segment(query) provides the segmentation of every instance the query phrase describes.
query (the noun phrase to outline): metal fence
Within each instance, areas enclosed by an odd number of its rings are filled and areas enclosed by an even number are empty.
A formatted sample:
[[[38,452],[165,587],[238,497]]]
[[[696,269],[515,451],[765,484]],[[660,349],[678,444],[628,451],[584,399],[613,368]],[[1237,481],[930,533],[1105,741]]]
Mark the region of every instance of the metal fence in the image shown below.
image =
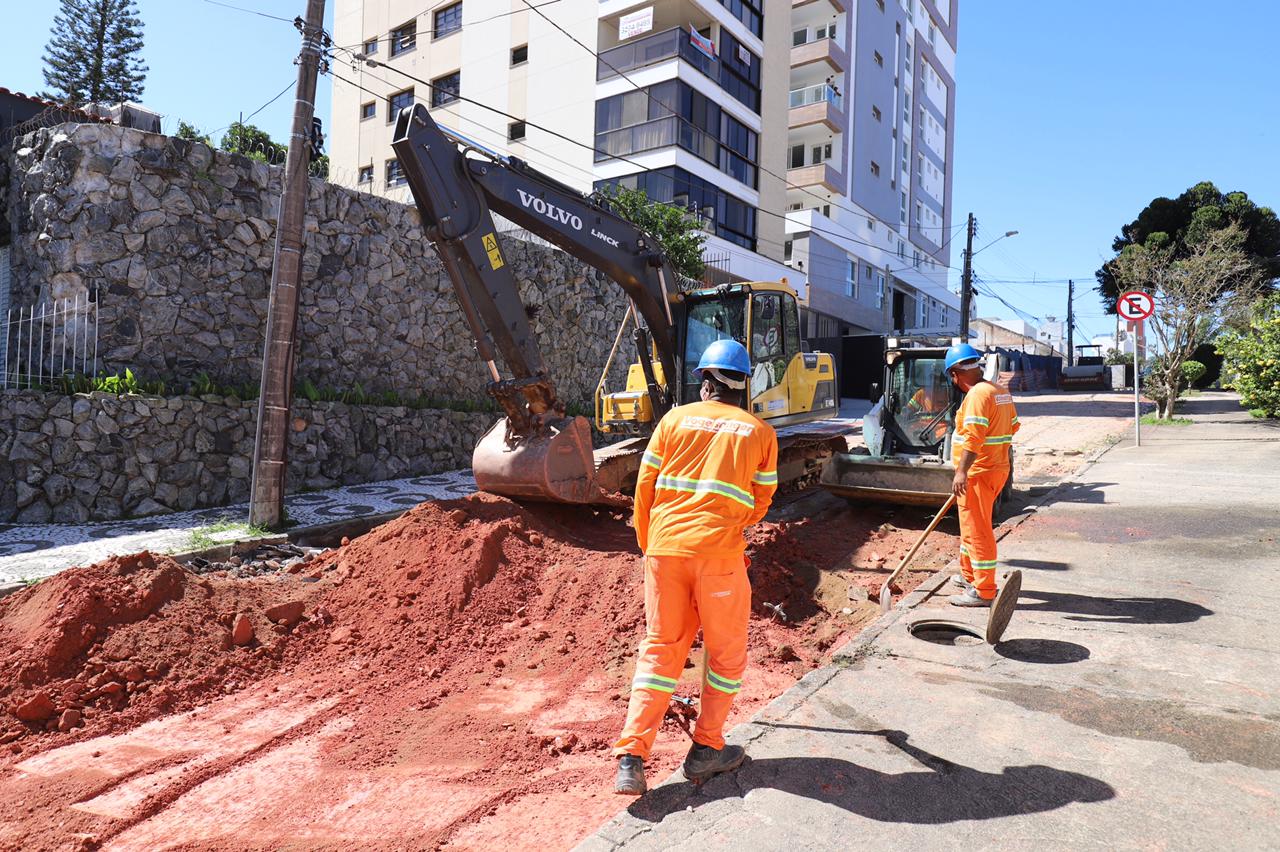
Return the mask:
[[[3,331],[4,371],[0,375],[0,389],[49,387],[63,378],[79,375],[95,377],[98,373],[98,339],[99,309],[96,289],[92,294],[78,294],[73,298],[49,300],[33,305],[8,309]]]

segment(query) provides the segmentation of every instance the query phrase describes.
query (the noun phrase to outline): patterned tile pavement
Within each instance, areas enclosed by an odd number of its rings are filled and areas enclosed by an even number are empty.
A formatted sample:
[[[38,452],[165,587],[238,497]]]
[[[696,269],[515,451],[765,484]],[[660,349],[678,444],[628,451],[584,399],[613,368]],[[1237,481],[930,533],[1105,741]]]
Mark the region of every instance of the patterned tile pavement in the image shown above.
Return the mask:
[[[248,503],[122,521],[81,524],[0,525],[0,584],[41,578],[71,566],[91,564],[113,555],[150,550],[159,552],[187,550],[193,531],[226,519],[242,520],[248,517]],[[285,500],[289,517],[303,527],[389,512],[414,506],[426,500],[458,497],[475,491],[470,469],[291,495]]]

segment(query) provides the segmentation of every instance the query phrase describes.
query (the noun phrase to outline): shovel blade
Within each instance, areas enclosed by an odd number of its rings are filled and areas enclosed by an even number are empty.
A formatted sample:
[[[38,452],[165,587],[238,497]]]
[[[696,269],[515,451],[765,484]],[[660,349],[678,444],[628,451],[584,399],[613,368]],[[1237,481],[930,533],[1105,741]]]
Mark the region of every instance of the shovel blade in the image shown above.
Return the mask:
[[[507,419],[499,420],[478,442],[473,453],[472,468],[477,487],[483,491],[516,499],[581,504],[607,502],[606,496],[596,479],[589,422],[584,417],[567,417],[553,423],[544,434],[531,438],[523,438],[507,443]]]

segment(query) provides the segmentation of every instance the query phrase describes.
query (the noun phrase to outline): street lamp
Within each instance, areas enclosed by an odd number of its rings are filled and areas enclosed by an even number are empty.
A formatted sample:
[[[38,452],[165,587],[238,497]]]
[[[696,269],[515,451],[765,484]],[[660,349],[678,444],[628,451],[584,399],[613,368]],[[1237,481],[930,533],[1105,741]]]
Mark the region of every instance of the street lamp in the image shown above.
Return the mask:
[[[975,255],[994,245],[1003,239],[1018,235],[1019,231],[1015,230],[1011,230],[1006,232],[1001,236],[979,249],[972,253]]]

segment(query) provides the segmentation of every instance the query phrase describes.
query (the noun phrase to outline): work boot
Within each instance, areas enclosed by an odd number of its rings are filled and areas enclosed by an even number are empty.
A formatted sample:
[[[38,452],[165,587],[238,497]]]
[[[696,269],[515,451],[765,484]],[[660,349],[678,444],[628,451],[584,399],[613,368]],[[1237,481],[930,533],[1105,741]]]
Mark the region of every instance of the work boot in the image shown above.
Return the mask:
[[[963,592],[950,597],[949,601],[951,605],[962,607],[990,607],[995,599],[985,599],[980,596],[976,588],[971,585]]]
[[[957,586],[964,590],[972,587],[972,583],[965,579],[962,574],[955,574],[951,576],[950,581],[953,585]]]
[[[615,782],[615,793],[622,795],[640,796],[647,791],[643,759],[634,755],[625,755],[618,759],[618,767]]]
[[[727,745],[721,749],[715,749],[709,746],[695,743],[690,748],[682,767],[686,779],[696,783],[700,783],[719,773],[730,771],[739,767],[746,758],[745,748],[735,745]]]

